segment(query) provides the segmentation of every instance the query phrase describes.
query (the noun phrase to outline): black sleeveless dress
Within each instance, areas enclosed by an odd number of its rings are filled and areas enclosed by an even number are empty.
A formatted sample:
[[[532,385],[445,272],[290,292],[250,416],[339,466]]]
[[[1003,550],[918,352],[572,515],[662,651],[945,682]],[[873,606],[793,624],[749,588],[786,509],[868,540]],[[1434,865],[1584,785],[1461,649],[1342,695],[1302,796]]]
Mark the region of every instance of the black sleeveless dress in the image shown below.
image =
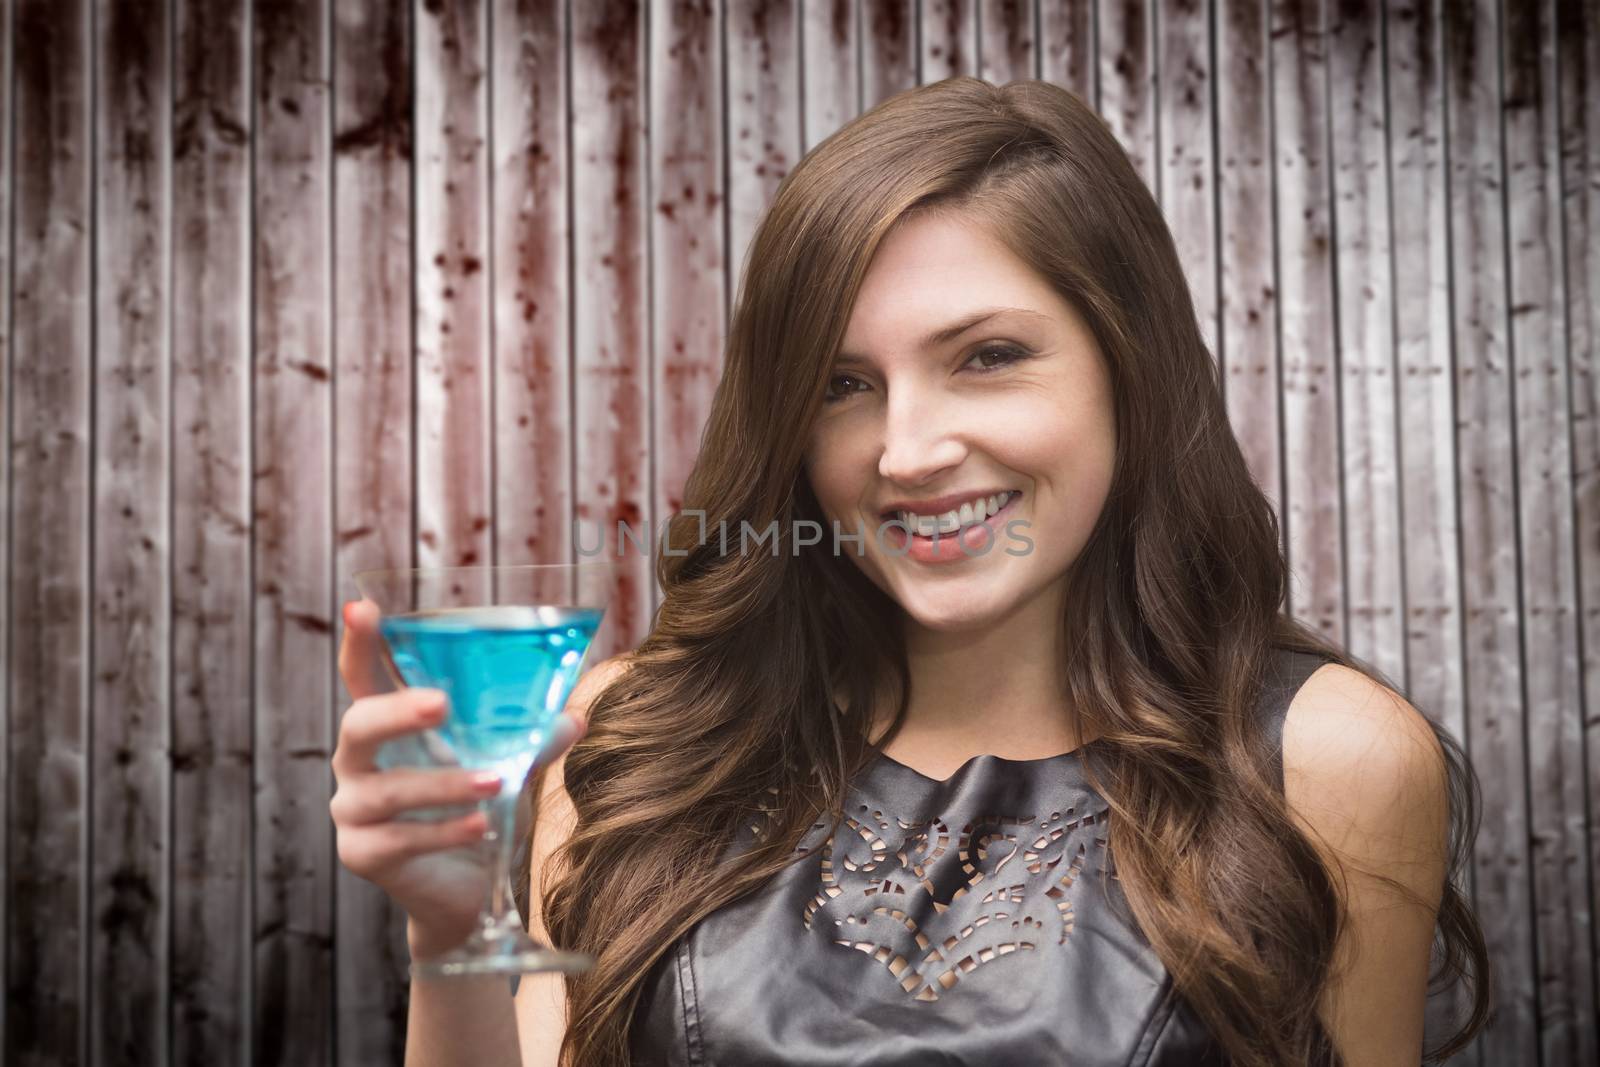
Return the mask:
[[[1133,922],[1106,850],[1107,804],[1086,782],[1079,758],[1097,758],[1094,741],[1073,752],[1031,761],[979,755],[939,782],[880,754],[857,778],[835,839],[826,842],[827,823],[814,827],[802,846],[823,846],[779,873],[758,892],[709,915],[668,950],[650,974],[629,1034],[633,1062],[641,1067],[746,1067],[780,1063],[818,1067],[933,1067],[937,1065],[1071,1065],[1075,1067],[1200,1067],[1227,1062],[1212,1037],[1171,990],[1171,977]],[[1262,727],[1281,767],[1281,728],[1294,691],[1325,661],[1313,656],[1281,652],[1260,704]]]

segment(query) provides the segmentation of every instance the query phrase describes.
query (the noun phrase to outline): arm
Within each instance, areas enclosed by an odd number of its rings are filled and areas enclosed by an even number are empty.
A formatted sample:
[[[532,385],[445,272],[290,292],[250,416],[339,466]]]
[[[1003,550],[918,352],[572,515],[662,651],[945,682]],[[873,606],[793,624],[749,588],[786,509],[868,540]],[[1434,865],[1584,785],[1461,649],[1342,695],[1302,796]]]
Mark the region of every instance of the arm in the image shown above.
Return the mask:
[[[405,1067],[437,1067],[447,1064],[500,1065],[512,1067],[517,1064],[517,1034],[506,980],[499,977],[451,978],[411,982],[405,1051]],[[408,940],[414,959],[444,950],[416,943],[412,926],[407,922]]]
[[[1447,870],[1448,796],[1443,752],[1423,715],[1397,694],[1355,670],[1328,664],[1317,671],[1296,694],[1285,720],[1283,746],[1285,793],[1291,815],[1328,862],[1348,914],[1335,951],[1332,972],[1317,1011],[1349,1067],[1415,1067],[1421,1060],[1427,978],[1436,918]],[[1392,878],[1421,899],[1422,905],[1374,877],[1374,873]]]
[[[515,995],[515,1028],[524,1067],[555,1067],[565,1031],[566,1013],[565,977],[559,974],[524,975]],[[568,838],[575,824],[575,811],[564,787],[564,754],[550,765],[538,801],[538,814],[530,850],[530,884],[527,892],[529,933],[537,939],[550,943],[538,897],[539,873],[547,869],[552,853]],[[603,661],[581,678],[565,708],[586,727],[589,707],[596,695],[627,669],[627,656],[617,656]]]
[[[415,980],[411,983],[405,1059],[406,1067],[437,1067],[447,1064],[554,1066],[565,1027],[565,986],[561,975],[523,975],[514,1001],[504,977]],[[531,870],[538,871],[571,831],[574,811],[563,786],[564,752],[546,771],[531,848]],[[589,707],[595,695],[620,671],[624,657],[614,657],[594,667],[580,679],[563,710],[585,726]],[[408,941],[413,958],[424,958],[451,947],[423,943],[408,921]],[[535,937],[548,940],[535,896],[529,893],[529,929]]]

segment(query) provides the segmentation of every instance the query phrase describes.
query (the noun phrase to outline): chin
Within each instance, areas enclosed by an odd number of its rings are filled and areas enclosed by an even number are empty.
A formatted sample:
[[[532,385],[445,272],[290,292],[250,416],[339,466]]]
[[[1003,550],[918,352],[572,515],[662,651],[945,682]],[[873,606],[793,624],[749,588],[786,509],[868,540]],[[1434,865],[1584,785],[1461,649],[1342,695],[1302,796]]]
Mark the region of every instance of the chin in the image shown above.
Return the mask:
[[[1006,615],[1006,606],[998,604],[988,605],[980,609],[969,603],[951,603],[947,605],[937,605],[921,603],[908,604],[902,599],[901,607],[911,621],[928,630],[947,633],[981,632],[994,625]]]

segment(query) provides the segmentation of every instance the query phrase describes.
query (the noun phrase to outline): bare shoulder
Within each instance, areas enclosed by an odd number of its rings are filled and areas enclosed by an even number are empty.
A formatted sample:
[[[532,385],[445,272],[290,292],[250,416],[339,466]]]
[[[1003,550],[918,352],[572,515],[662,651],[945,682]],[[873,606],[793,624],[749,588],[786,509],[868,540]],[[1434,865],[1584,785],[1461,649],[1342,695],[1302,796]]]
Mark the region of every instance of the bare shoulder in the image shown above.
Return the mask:
[[[1284,792],[1290,815],[1329,865],[1345,913],[1328,980],[1319,998],[1318,1013],[1349,1064],[1416,1065],[1423,1038],[1431,946],[1447,873],[1449,822],[1448,782],[1443,750],[1428,720],[1404,698],[1360,672],[1331,663],[1316,670],[1292,699],[1283,730]]]
[[[1408,831],[1413,838],[1433,837],[1442,824],[1447,787],[1443,751],[1429,721],[1403,697],[1359,671],[1336,664],[1323,665],[1294,694],[1283,728],[1283,760],[1286,798],[1297,813],[1311,820],[1320,833],[1335,835],[1331,843],[1358,844],[1348,839],[1350,831],[1381,828]]]

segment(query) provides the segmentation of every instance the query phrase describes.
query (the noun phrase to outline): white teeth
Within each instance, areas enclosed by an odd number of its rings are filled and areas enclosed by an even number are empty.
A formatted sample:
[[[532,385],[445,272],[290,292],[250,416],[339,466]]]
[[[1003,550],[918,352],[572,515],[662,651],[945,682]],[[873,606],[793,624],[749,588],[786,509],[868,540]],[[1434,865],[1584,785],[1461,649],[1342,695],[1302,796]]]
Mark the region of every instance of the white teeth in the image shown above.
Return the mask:
[[[896,513],[896,517],[905,522],[910,531],[918,536],[931,537],[936,531],[942,536],[956,533],[960,528],[981,522],[986,518],[995,514],[1015,496],[1014,492],[1008,491],[962,504],[960,508],[948,511],[938,516],[922,516],[915,513],[902,511]]]

